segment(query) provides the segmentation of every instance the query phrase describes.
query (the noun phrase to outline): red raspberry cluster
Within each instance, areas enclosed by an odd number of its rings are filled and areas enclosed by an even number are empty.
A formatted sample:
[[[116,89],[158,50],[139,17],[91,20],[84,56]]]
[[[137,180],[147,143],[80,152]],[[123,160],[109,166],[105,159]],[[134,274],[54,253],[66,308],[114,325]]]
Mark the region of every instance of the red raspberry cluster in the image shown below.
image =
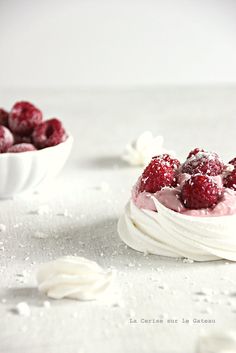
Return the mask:
[[[8,152],[13,153],[32,151],[57,145],[66,140],[67,136],[66,132],[60,120],[54,118],[43,121],[43,115],[41,111],[31,103],[23,101],[14,104],[10,112],[0,108],[0,153],[4,153]]]
[[[155,193],[165,187],[179,187],[180,191],[179,197],[186,208],[193,209],[197,209],[213,207],[221,200],[223,194],[224,188],[228,188],[236,190],[236,157],[228,163],[233,165],[234,169],[227,172],[227,168],[217,154],[213,152],[207,152],[202,149],[196,148],[190,152],[185,162],[181,165],[179,161],[166,154],[154,157],[144,171],[140,179],[139,186],[139,192],[147,191],[145,192]],[[189,174],[182,186],[178,185],[178,176],[181,174]],[[215,177],[221,176],[223,183],[223,187],[216,183]]]

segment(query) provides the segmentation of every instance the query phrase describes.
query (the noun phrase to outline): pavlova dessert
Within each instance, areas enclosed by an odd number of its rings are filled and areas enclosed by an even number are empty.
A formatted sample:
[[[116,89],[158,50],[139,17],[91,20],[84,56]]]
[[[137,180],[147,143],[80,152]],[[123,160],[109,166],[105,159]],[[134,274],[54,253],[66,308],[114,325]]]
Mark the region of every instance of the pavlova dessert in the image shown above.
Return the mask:
[[[185,162],[182,164],[176,159],[167,154],[160,155],[153,158],[137,182],[132,191],[132,195],[118,224],[118,231],[121,238],[127,245],[141,252],[173,257],[183,257],[198,261],[205,261],[225,258],[236,262],[236,157],[226,165],[215,152],[208,152],[197,148],[190,152]]]

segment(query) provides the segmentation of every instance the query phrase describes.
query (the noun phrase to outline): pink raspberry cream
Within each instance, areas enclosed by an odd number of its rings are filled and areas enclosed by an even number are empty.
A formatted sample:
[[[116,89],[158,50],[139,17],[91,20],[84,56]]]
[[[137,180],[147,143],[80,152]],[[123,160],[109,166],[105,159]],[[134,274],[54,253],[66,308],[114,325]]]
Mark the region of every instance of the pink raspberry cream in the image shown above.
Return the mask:
[[[154,193],[145,192],[139,192],[139,179],[134,187],[132,193],[132,199],[136,206],[141,209],[145,209],[149,210],[156,211],[155,203],[153,199],[155,198],[162,204],[166,207],[176,212],[186,215],[197,217],[213,217],[233,215],[236,214],[236,191],[229,188],[222,188],[222,195],[220,200],[214,207],[208,208],[196,209],[192,209],[186,208],[181,200],[180,196],[181,190],[181,184],[182,184],[191,177],[188,173],[179,174],[179,175],[179,180],[180,184],[176,187],[166,187]],[[222,183],[223,177],[220,175],[212,177],[213,181],[220,187],[224,184]]]

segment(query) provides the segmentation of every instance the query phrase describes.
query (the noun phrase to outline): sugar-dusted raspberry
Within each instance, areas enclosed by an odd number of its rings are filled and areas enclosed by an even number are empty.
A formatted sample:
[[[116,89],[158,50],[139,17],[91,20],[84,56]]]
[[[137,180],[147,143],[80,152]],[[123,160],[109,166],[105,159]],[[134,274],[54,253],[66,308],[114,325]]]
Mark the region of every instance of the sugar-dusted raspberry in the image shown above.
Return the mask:
[[[64,141],[65,141],[67,135],[60,120],[54,118],[41,123],[41,124],[36,127],[33,133],[32,138],[34,143],[36,147],[40,149],[48,147],[57,145]]]
[[[232,159],[229,163],[229,164],[233,165],[236,169],[236,157]]]
[[[233,171],[232,171],[225,177],[223,183],[224,181],[224,186],[228,188],[232,189],[236,191],[236,165]]]
[[[160,190],[164,187],[169,186],[167,187],[176,186],[176,182],[175,172],[174,168],[170,164],[170,162],[160,157],[156,157],[151,160],[150,164],[146,167],[140,179],[139,183],[139,193],[144,191],[148,192],[153,193]]]
[[[187,157],[187,159],[188,159],[200,152],[206,152],[204,149],[196,148],[191,151],[189,153]]]
[[[24,136],[30,136],[36,126],[42,122],[42,112],[32,104],[28,102],[17,102],[13,107],[10,113],[9,120],[9,126],[12,132],[19,135]]]
[[[211,177],[204,175],[195,175],[190,177],[184,184],[181,191],[181,199],[183,203],[186,208],[194,209],[198,209],[211,207],[217,204],[221,197],[222,191],[212,179]]]
[[[172,168],[176,170],[177,169],[178,169],[180,165],[180,161],[172,157],[168,154],[161,154],[163,155],[159,155],[152,158],[153,159],[160,158],[167,162],[168,163],[169,163]]]
[[[224,168],[224,164],[216,153],[212,152],[199,152],[195,155],[191,155],[193,156],[186,160],[182,167],[182,173],[187,173],[192,175],[199,174],[213,176],[219,175],[223,172]]]
[[[8,127],[8,125],[9,113],[3,109],[0,108],[0,125],[4,125],[4,126]]]
[[[36,150],[35,146],[29,143],[19,143],[21,144],[16,144],[8,148],[7,152],[12,153],[18,153],[32,151],[36,151]]]
[[[14,141],[14,138],[12,134],[8,128],[2,125],[0,125],[0,153],[2,153],[6,152],[9,147],[13,145]]]

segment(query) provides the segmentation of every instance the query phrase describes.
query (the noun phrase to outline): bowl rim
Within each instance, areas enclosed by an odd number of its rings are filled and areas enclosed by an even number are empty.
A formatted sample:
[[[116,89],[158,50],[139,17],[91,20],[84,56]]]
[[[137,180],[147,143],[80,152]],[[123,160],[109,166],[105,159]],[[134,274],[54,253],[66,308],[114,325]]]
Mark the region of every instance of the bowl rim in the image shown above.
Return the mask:
[[[0,153],[0,159],[6,158],[8,157],[12,158],[13,157],[19,156],[20,159],[22,156],[26,156],[34,154],[45,153],[47,153],[44,151],[54,150],[63,145],[74,142],[73,141],[73,136],[69,133],[68,132],[66,140],[54,146],[47,147],[39,150],[28,151],[22,152],[10,152]]]

